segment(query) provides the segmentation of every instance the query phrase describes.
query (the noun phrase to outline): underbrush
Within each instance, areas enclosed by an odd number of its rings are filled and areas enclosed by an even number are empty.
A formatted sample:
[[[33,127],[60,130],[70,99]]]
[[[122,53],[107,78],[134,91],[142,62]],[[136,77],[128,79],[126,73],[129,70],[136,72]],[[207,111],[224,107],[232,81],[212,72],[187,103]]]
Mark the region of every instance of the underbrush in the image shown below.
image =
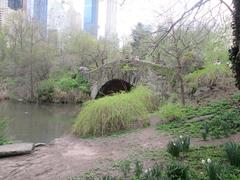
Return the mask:
[[[91,171],[91,173],[86,173],[83,177],[69,178],[70,180],[85,179],[117,180],[123,179],[140,180],[173,180],[177,179],[186,180],[206,180],[204,179],[213,180],[236,180],[240,178],[240,170],[238,166],[231,165],[231,161],[228,159],[226,148],[224,147],[228,144],[224,145],[213,145],[207,146],[191,147],[182,157],[177,159],[164,149],[158,150],[160,149],[148,150],[134,155],[134,159],[123,160],[115,162],[106,175],[106,171],[100,173],[96,171]]]
[[[149,123],[146,117],[148,113],[154,110],[155,106],[153,99],[153,92],[149,89],[145,87],[140,86],[128,93],[123,92],[121,93],[88,102],[84,106],[77,118],[73,128],[74,133],[80,136],[103,136],[118,131],[147,126]]]
[[[167,108],[170,109],[165,117],[166,120],[172,119],[174,117],[178,114],[177,118],[173,121],[169,121],[165,124],[159,125],[156,129],[170,132],[171,134],[178,135],[185,134],[190,135],[193,137],[200,137],[204,134],[206,136],[210,136],[213,138],[217,138],[226,137],[230,135],[235,133],[240,132],[240,113],[239,108],[240,96],[236,95],[228,99],[221,100],[217,102],[202,106],[198,107],[184,107],[173,105],[171,105],[175,108]],[[172,109],[177,109],[173,112]],[[164,106],[163,109],[167,109]],[[161,113],[161,109],[158,113]],[[180,112],[182,113],[175,113]]]
[[[0,145],[8,144],[9,142],[5,136],[4,133],[6,126],[6,122],[4,120],[0,120]]]
[[[217,64],[208,64],[205,68],[195,71],[185,76],[185,79],[189,88],[191,89],[190,91],[194,92],[198,87],[202,87],[206,86],[208,87],[212,87],[217,85],[221,87],[227,87],[229,84],[229,78],[232,78],[233,76],[230,68],[225,64],[215,65]]]
[[[82,76],[78,75],[72,75],[68,73],[66,73],[56,78],[52,78],[45,80],[41,81],[38,85],[37,90],[36,88],[37,97],[38,101],[43,102],[59,102],[63,103],[68,102],[79,102],[83,101],[87,98],[87,94],[89,94],[89,85],[88,83]]]

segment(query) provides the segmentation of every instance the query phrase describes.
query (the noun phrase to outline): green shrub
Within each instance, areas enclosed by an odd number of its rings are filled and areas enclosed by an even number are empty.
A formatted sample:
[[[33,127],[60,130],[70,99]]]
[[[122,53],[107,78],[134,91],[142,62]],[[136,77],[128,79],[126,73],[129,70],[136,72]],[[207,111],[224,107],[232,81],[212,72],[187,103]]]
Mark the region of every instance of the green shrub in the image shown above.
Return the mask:
[[[209,179],[210,180],[222,180],[222,166],[217,163],[213,162],[209,159],[208,159],[206,163],[204,163],[206,171],[207,171],[207,175]]]
[[[151,98],[153,95],[152,91],[145,87],[140,86],[128,93],[123,92],[118,94],[91,101],[85,104],[78,116],[75,122],[73,129],[74,133],[80,136],[101,136],[106,135],[110,133],[133,128],[144,127],[149,123],[145,116],[151,111],[152,111],[154,106],[151,102]]]
[[[209,125],[208,127],[207,123],[205,123],[204,126],[202,133],[202,137],[204,141],[207,141],[208,136],[209,132]]]
[[[73,75],[69,74],[65,74],[59,79],[57,79],[56,84],[57,87],[61,90],[66,92],[74,89],[78,89],[82,91],[87,93],[88,91],[89,93],[89,85],[87,81],[80,75]]]
[[[228,136],[237,132],[240,132],[240,112],[238,107],[240,96],[235,94],[233,97],[205,105],[196,107],[183,107],[181,108],[183,116],[180,120],[158,125],[157,129],[162,130],[169,132],[174,135],[186,134],[195,137],[202,137],[206,136],[206,140],[208,135],[214,138],[220,138],[223,136]],[[206,115],[206,119],[200,120],[196,120],[196,118],[201,117]],[[207,132],[206,129],[206,122],[207,124]]]
[[[124,176],[124,177],[128,177],[126,176],[130,173],[131,167],[131,161],[125,160],[127,161],[121,161],[120,164],[120,169]]]
[[[178,158],[180,156],[181,148],[179,142],[169,142],[167,146],[167,152],[170,154],[174,157]]]
[[[216,65],[214,64],[208,64],[205,68],[195,71],[185,76],[185,79],[188,84],[189,87],[193,89],[196,89],[201,86],[206,86],[211,87],[217,84],[223,85],[227,85],[228,81],[224,80],[227,78],[233,77],[230,68],[225,64]]]
[[[38,99],[41,100],[46,101],[50,101],[52,100],[52,96],[54,92],[54,87],[55,83],[54,80],[50,79],[42,81],[38,84],[37,88],[36,92],[37,92]]]
[[[228,159],[231,165],[233,165],[239,167],[240,165],[240,145],[236,143],[232,142],[229,142],[225,144],[225,151]]]
[[[143,180],[155,180],[162,179],[162,169],[160,165],[156,164],[150,169],[146,171],[148,172],[145,172],[143,176]]]
[[[0,120],[0,145],[8,144],[9,142],[5,136],[5,133],[4,133],[6,126],[6,122],[4,120]]]
[[[179,137],[178,142],[180,145],[181,152],[184,152],[185,153],[189,151],[190,147],[190,137],[186,136],[184,137],[180,136],[180,139]]]
[[[181,136],[175,141],[172,141],[168,143],[167,148],[167,152],[172,155],[172,156],[177,158],[179,157],[181,152],[184,153],[188,152],[190,147],[190,137],[186,136],[185,137]]]
[[[141,162],[140,161],[136,161],[135,164],[135,178],[140,179],[141,176],[143,172],[143,166]]]
[[[119,180],[115,177],[112,177],[108,175],[109,176],[105,176],[101,179],[104,180]]]
[[[188,179],[188,167],[183,164],[179,162],[175,162],[171,163],[171,164],[167,166],[166,173],[168,177],[172,180],[177,180],[179,179],[184,180]]]
[[[222,136],[228,136],[233,133],[235,133],[236,129],[238,132],[240,129],[240,115],[239,110],[235,109],[232,109],[224,112],[220,112],[210,121],[209,126],[210,132],[214,137],[218,138]]]
[[[161,119],[165,119],[171,121],[178,120],[182,118],[184,114],[181,106],[177,104],[174,104],[171,103],[164,105],[162,107],[161,106],[159,112],[157,113]]]
[[[57,86],[63,91],[70,91],[68,90],[76,89],[78,86],[78,84],[76,80],[71,78],[72,77],[64,77],[60,79],[57,81]]]

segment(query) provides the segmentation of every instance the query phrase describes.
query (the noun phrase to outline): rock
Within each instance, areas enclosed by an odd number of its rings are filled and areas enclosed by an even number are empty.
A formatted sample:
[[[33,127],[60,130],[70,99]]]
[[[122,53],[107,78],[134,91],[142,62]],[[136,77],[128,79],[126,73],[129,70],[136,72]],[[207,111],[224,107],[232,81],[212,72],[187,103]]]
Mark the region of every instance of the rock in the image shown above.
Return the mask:
[[[82,67],[84,66],[80,67],[79,66],[79,71],[83,73],[85,73],[89,71],[90,70],[86,67]]]
[[[12,156],[28,154],[32,153],[32,152],[34,148],[34,144],[30,143],[18,143],[14,144],[4,145],[0,146],[0,158],[4,157],[8,157]]]

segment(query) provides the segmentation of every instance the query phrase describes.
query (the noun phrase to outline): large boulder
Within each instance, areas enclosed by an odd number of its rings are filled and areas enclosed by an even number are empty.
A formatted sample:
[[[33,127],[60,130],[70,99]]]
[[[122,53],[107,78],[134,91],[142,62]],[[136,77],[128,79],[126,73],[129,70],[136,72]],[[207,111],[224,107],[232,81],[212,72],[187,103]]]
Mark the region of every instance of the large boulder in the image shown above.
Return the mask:
[[[34,148],[34,144],[32,143],[15,143],[17,144],[12,144],[4,145],[0,146],[0,158],[3,157],[15,156],[20,155],[28,154],[32,153],[32,152]]]

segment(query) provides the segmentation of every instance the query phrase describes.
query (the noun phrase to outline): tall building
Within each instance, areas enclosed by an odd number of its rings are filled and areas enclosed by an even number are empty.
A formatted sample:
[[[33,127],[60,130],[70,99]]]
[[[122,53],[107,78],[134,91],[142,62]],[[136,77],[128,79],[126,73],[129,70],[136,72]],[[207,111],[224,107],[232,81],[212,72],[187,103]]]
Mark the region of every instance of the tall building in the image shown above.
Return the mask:
[[[117,11],[118,7],[117,0],[107,0],[106,18],[105,31],[105,37],[111,37],[112,35],[116,35],[117,31],[116,29],[117,23]]]
[[[85,0],[84,5],[84,31],[85,31],[96,37],[98,36],[98,0]]]
[[[75,10],[73,6],[70,6],[70,7],[66,13],[65,20],[65,27],[63,27],[67,30],[72,31],[78,31],[82,29],[82,18],[81,13],[80,13]]]
[[[14,10],[18,10],[23,8],[23,0],[8,0],[8,7]]]
[[[4,23],[5,21],[9,10],[8,5],[8,0],[0,0],[0,28]]]
[[[34,20],[38,22],[45,30],[46,31],[47,31],[47,27],[48,11],[48,0],[34,0],[33,12],[33,16]]]
[[[65,14],[66,13],[62,4],[62,3],[56,0],[49,0],[48,9],[48,29],[52,31],[52,30],[56,30],[59,31],[63,29],[64,28],[64,24]]]

